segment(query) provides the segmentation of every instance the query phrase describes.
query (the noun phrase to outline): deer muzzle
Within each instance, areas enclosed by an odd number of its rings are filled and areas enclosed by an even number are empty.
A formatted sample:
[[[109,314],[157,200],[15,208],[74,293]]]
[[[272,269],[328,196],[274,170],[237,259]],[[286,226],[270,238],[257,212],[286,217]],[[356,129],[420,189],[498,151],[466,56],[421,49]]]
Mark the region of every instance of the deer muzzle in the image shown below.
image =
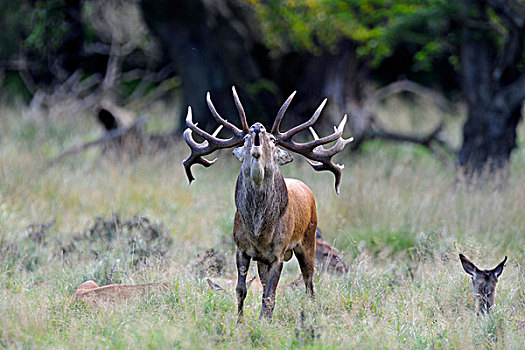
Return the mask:
[[[252,158],[253,157],[257,159],[261,157],[262,151],[261,146],[252,146],[251,151]]]

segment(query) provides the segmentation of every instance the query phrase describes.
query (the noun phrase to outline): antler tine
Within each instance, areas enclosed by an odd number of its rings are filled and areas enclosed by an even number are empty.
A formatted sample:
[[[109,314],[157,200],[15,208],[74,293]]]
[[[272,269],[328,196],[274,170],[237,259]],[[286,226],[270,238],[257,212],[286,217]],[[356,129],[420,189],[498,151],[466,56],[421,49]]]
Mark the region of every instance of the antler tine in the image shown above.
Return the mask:
[[[231,123],[229,122],[225,119],[220,116],[212,102],[210,92],[207,92],[206,99],[208,107],[209,108],[212,115],[217,122],[233,132],[234,135],[239,136],[244,136],[245,132],[248,132],[245,130],[241,130]],[[241,118],[241,122],[243,122],[242,116]],[[245,116],[244,118],[244,123],[245,121]],[[243,123],[243,127],[244,129],[244,125]]]
[[[319,137],[313,128],[314,127],[309,127],[309,129],[311,133],[315,140],[319,139]]]
[[[345,115],[338,128],[334,126],[334,133],[331,134],[327,136],[320,138],[316,135],[314,136],[314,140],[309,142],[303,143],[298,143],[301,147],[310,148],[314,148],[321,145],[334,141],[338,139],[342,136],[343,130],[346,123],[346,119],[347,119],[346,115]],[[310,127],[311,131],[314,129]],[[288,134],[289,133],[285,133],[284,135]],[[286,138],[284,139],[290,139],[288,138],[290,137]]]
[[[336,194],[340,194],[340,185],[342,173],[343,168],[344,170],[344,165],[331,163],[314,163],[307,159],[308,163],[312,166],[314,170],[319,171],[323,171],[327,170],[332,172],[334,174],[335,178],[335,188]]]
[[[345,146],[353,141],[354,139],[355,138],[351,137],[348,139],[339,138],[334,145],[328,148],[321,147],[317,147],[315,150],[319,155],[326,156],[333,156],[344,149]]]
[[[283,104],[280,109],[277,115],[273,125],[271,131],[272,134],[277,133],[279,133],[279,127],[282,120],[285,114],[285,113],[291,102],[296,93],[296,91],[294,91]]]
[[[345,115],[340,123],[338,127],[334,127],[334,133],[321,138],[317,135],[312,127],[309,128],[315,140],[303,143],[298,143],[292,140],[294,134],[289,132],[297,128],[292,129],[288,132],[282,134],[280,133],[274,134],[279,144],[285,148],[302,155],[307,158],[310,165],[317,171],[322,171],[327,170],[332,172],[335,177],[335,187],[336,193],[339,193],[339,189],[341,178],[341,173],[344,166],[332,162],[332,157],[344,149],[347,144],[353,141],[353,138],[344,140],[342,136],[345,124],[348,116]],[[334,145],[328,148],[321,147],[324,145],[333,141],[337,141]],[[324,101],[311,119],[318,118],[317,112],[321,110],[324,105]],[[309,121],[299,126],[302,130],[309,127]]]
[[[243,107],[241,103],[235,88],[236,87],[232,86],[232,90],[235,103],[237,109],[239,113],[239,115],[243,129],[245,133],[249,133],[249,127],[247,121],[246,115]]]
[[[293,136],[301,131],[306,129],[310,127],[315,124],[321,113],[327,101],[326,97],[322,102],[309,120],[291,129],[283,134],[282,137],[286,139],[293,137]]]
[[[190,184],[195,179],[191,171],[191,166],[194,164],[200,164],[207,167],[211,166],[216,160],[209,160],[203,157],[210,154],[219,149],[235,147],[243,143],[244,137],[244,133],[241,132],[240,136],[235,135],[228,139],[220,139],[217,136],[224,124],[220,126],[213,134],[211,134],[199,128],[192,120],[192,110],[189,106],[185,124],[189,127],[184,132],[184,139],[190,148],[191,149],[191,153],[189,157],[183,161],[183,165]],[[192,131],[204,138],[203,142],[199,143],[194,140],[192,136]]]
[[[191,171],[191,166],[194,164],[200,164],[206,167],[208,167],[214,164],[216,160],[216,158],[213,160],[209,160],[201,156],[206,152],[206,150],[209,146],[207,141],[202,142],[204,143],[199,144],[191,137],[192,132],[190,129],[186,129],[183,134],[186,142],[190,147],[191,153],[189,157],[183,161],[183,166],[184,164],[186,174],[190,184],[195,179]],[[210,153],[214,151],[208,152]]]

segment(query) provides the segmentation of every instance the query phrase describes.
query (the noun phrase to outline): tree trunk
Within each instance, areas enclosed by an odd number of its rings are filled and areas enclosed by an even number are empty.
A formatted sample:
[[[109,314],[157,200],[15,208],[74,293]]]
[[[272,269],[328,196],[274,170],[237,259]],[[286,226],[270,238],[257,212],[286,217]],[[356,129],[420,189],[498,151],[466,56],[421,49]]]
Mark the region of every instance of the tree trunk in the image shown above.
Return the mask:
[[[468,117],[463,129],[463,142],[459,155],[459,163],[465,175],[469,176],[490,173],[507,168],[512,150],[516,147],[516,129],[521,116],[522,101],[525,96],[523,90],[525,86],[525,75],[516,68],[520,62],[523,49],[523,28],[510,28],[501,49],[497,47],[492,39],[489,25],[484,26],[480,23],[490,23],[487,12],[488,6],[485,2],[474,0],[464,0],[468,20],[464,22],[460,52],[462,86],[468,109]],[[504,13],[503,9],[493,8],[498,13]],[[497,6],[506,6],[505,2],[498,2]],[[507,23],[511,26],[510,19]]]
[[[480,174],[484,172],[493,172],[497,170],[507,168],[511,153],[516,146],[516,128],[521,116],[521,107],[519,106],[512,111],[509,109],[502,111],[492,106],[495,104],[491,99],[482,105],[468,105],[468,118],[463,129],[463,143],[459,155],[459,163],[466,175],[473,175]]]
[[[216,108],[223,117],[236,122],[237,118],[230,87],[236,86],[247,114],[248,124],[259,121],[270,128],[281,105],[293,90],[299,91],[282,124],[283,129],[308,119],[326,96],[329,100],[326,110],[316,126],[320,132],[332,132],[333,123],[341,121],[342,115],[349,112],[349,88],[358,84],[356,77],[361,68],[355,55],[355,47],[350,43],[341,43],[338,54],[325,54],[318,56],[312,54],[295,52],[276,58],[270,56],[261,36],[259,25],[251,8],[236,0],[220,0],[214,1],[196,0],[171,1],[167,0],[143,0],[141,4],[147,24],[164,44],[181,78],[183,106],[191,105],[196,122],[210,132],[216,126],[205,103],[206,92],[210,91]],[[181,121],[185,119],[187,110],[183,107]],[[186,127],[182,121],[179,126],[179,133]]]
[[[209,130],[216,126],[205,102],[206,94],[209,90],[217,110],[228,120],[235,120],[237,112],[234,107],[231,90],[233,84],[237,87],[242,101],[246,104],[245,108],[249,113],[255,109],[252,102],[247,100],[246,87],[257,82],[262,76],[257,55],[264,55],[254,38],[259,37],[252,27],[254,22],[238,2],[230,0],[219,0],[212,2],[201,0],[170,1],[166,0],[141,1],[144,16],[149,27],[154,31],[164,44],[181,78],[183,105],[192,107],[195,119],[199,121],[201,127]],[[184,107],[181,117],[186,118],[186,111]],[[253,118],[248,112],[248,119]],[[186,128],[182,122],[181,129]]]
[[[65,81],[74,72],[80,67],[83,57],[84,35],[84,26],[83,26],[81,13],[82,9],[82,0],[66,0],[63,5],[63,6],[58,9],[64,14],[64,23],[67,27],[67,34],[64,36],[63,41],[56,53],[56,62],[48,62],[49,65],[56,68],[53,72],[56,78],[60,82]]]

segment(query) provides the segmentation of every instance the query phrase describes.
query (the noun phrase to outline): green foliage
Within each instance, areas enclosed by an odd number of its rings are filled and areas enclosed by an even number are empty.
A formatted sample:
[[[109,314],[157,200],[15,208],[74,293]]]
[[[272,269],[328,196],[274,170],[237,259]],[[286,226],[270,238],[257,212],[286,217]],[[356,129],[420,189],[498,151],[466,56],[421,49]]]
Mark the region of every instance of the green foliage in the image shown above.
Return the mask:
[[[37,1],[30,16],[31,20],[31,26],[30,33],[24,41],[24,46],[28,49],[33,50],[38,54],[45,56],[51,54],[60,48],[69,29],[65,21],[65,0],[47,0],[45,1]]]
[[[427,43],[427,33],[423,34],[415,32],[410,33],[411,37],[405,37],[405,31],[419,23],[439,31],[446,26],[447,18],[443,16],[448,5],[447,1],[427,0],[423,1],[413,0],[399,1],[377,0],[311,0],[307,1],[277,0],[268,1],[256,0],[246,0],[253,5],[261,22],[266,44],[276,56],[293,50],[300,51],[307,51],[318,54],[324,51],[336,52],[340,42],[345,39],[349,39],[358,45],[357,55],[369,58],[376,64],[391,54],[394,47],[403,39],[426,45],[420,56],[420,60],[439,49],[438,43]]]
[[[460,2],[448,0],[427,0],[418,2],[414,6],[412,11],[399,12],[393,20],[393,24],[390,31],[386,33],[386,40],[395,46],[402,43],[414,47],[414,56],[415,70],[421,70],[430,71],[432,60],[444,55],[445,56],[456,57],[451,60],[457,61],[457,49],[459,42],[459,27],[457,24],[460,18],[461,8]]]
[[[356,46],[356,52],[358,56],[369,61],[372,66],[378,65],[381,61],[390,56],[399,45],[408,47],[413,56],[415,70],[431,71],[433,60],[442,57],[449,57],[449,62],[457,68],[457,48],[459,44],[461,22],[465,15],[472,16],[477,15],[463,10],[461,2],[452,0],[405,0],[401,1],[387,0],[310,0],[306,1],[290,0],[242,0],[252,5],[260,21],[265,44],[276,57],[293,51],[320,54],[324,52],[337,52],[338,46],[342,41],[349,40]],[[500,27],[498,17],[494,14],[490,18],[490,25],[483,25],[494,38],[495,43],[501,43],[502,36],[493,28]]]
[[[0,0],[0,28],[3,30],[0,30],[0,60],[8,59],[17,55],[20,48],[20,44],[27,34],[31,25],[30,16],[32,10],[30,4],[26,1],[20,1]]]
[[[0,81],[1,93],[0,98],[4,103],[4,98],[7,103],[7,96],[15,96],[23,101],[30,101],[31,95],[27,88],[18,74],[14,72],[6,72],[3,81],[2,81],[0,76]],[[1,44],[0,47],[1,50]]]

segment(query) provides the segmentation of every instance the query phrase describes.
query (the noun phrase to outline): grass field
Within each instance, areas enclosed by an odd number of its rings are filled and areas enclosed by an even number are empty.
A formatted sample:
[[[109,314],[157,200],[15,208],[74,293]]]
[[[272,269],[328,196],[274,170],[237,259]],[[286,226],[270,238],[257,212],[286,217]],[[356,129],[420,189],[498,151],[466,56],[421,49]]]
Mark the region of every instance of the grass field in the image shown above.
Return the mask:
[[[165,153],[142,156],[132,161],[100,156],[98,148],[69,158],[50,168],[46,162],[68,146],[97,137],[100,130],[91,118],[56,117],[50,120],[32,119],[24,109],[2,108],[0,117],[0,347],[13,348],[268,348],[522,348],[525,343],[525,272],[522,267],[525,260],[525,152],[522,146],[513,153],[511,175],[505,186],[466,189],[456,182],[455,175],[425,150],[414,146],[370,143],[357,155],[344,154],[337,160],[345,164],[340,196],[335,195],[332,174],[317,174],[300,158],[283,168],[284,175],[301,179],[311,187],[317,200],[319,223],[325,239],[335,245],[351,268],[347,275],[315,274],[316,301],[305,298],[303,287],[279,289],[273,322],[259,322],[260,296],[249,292],[245,307],[246,319],[243,325],[236,325],[234,288],[225,287],[225,292],[213,292],[204,279],[218,276],[201,272],[195,266],[196,257],[212,247],[226,256],[223,276],[234,276],[234,245],[231,235],[234,210],[233,191],[239,165],[230,152],[222,153],[212,169],[195,168],[196,181],[189,188],[180,162],[189,153],[183,143]],[[132,302],[91,305],[69,299],[78,284],[90,279],[100,284],[166,281],[170,289],[157,293],[150,293]],[[462,270],[457,254],[461,252],[483,268],[493,268],[506,255],[510,258],[499,282],[496,304],[488,317],[477,317],[470,279]],[[154,111],[148,127],[167,130],[175,113]],[[421,113],[401,104],[384,108],[403,116],[406,126]],[[280,285],[295,279],[299,271],[295,258],[286,264]],[[137,216],[150,230],[150,237],[128,225]],[[458,143],[458,120],[448,131],[452,141]],[[523,145],[523,125],[520,130],[520,145]],[[249,275],[257,273],[253,263]]]

